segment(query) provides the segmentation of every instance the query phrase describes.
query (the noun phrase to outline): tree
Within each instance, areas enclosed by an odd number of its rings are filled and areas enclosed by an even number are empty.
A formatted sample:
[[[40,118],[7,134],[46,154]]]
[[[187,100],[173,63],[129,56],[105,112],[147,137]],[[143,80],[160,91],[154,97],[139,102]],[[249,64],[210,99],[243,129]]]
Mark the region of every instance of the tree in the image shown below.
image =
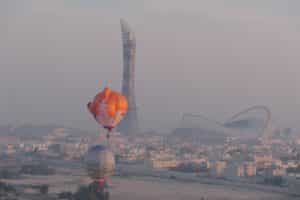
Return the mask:
[[[59,199],[62,199],[73,200],[73,194],[70,192],[61,192],[58,196]]]
[[[2,196],[6,196],[10,193],[15,194],[17,193],[15,188],[12,186],[2,182],[0,182],[0,197]]]
[[[20,173],[24,174],[37,175],[51,175],[55,173],[55,170],[51,168],[49,168],[46,164],[40,163],[36,164],[26,164],[21,167]]]
[[[44,195],[47,194],[48,194],[49,186],[47,185],[42,185],[40,188],[40,193]]]
[[[88,186],[89,187],[84,186],[80,187],[76,193],[74,195],[74,199],[77,200],[108,200],[109,198],[109,192],[105,189],[99,191],[98,185],[95,183],[93,183]]]
[[[275,177],[266,178],[264,179],[264,183],[277,186],[282,186],[284,182],[283,178],[280,176],[273,176]]]

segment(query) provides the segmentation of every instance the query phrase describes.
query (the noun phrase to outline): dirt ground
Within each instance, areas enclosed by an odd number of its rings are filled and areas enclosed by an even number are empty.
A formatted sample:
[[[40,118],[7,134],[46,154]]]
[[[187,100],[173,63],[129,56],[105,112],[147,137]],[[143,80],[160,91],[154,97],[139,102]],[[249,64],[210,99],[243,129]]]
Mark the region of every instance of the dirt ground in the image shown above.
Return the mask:
[[[294,199],[296,198],[291,198],[277,194],[268,193],[257,191],[250,191],[245,189],[220,186],[212,185],[207,185],[195,183],[187,183],[172,181],[165,180],[137,179],[116,179],[111,179],[111,199],[116,200],[152,200],[156,199],[165,200],[199,200],[203,199],[208,200],[283,200]]]
[[[182,182],[171,180],[143,177],[135,177],[127,178],[113,177],[109,180],[110,190],[110,195],[112,200],[187,200],[297,200],[294,198],[278,194],[253,190],[249,190],[242,188],[229,186],[211,185],[202,184],[198,183]],[[59,174],[61,175],[47,176],[49,177],[41,176],[33,176],[17,180],[6,180],[13,184],[23,185],[32,184],[34,185],[39,184],[49,184],[49,193],[58,193],[64,191],[77,191],[78,186],[90,184],[91,180],[82,174],[78,176],[70,175],[65,175]]]

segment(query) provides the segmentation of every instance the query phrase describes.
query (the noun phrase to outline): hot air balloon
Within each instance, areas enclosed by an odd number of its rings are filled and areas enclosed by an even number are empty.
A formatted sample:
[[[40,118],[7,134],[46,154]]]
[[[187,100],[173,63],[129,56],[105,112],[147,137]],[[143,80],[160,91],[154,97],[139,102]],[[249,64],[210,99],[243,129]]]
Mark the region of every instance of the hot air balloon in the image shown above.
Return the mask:
[[[103,145],[95,145],[89,149],[84,158],[84,161],[88,175],[95,181],[97,181],[113,174],[115,167],[115,161],[113,152],[107,147]]]
[[[115,167],[115,161],[113,152],[108,148],[106,146],[100,145],[96,145],[89,149],[84,158],[85,167],[88,174],[93,180],[94,182],[90,185],[92,186],[94,185],[96,189],[95,191],[97,194],[106,196],[107,199],[109,195],[109,193],[107,185],[107,178],[113,174]]]
[[[118,92],[111,90],[110,88],[106,87],[104,90],[96,95],[93,101],[88,103],[87,105],[88,109],[98,123],[108,130],[107,138],[108,136],[109,138],[109,134],[113,128],[117,126],[126,114],[128,108],[128,104],[126,99],[123,95]]]

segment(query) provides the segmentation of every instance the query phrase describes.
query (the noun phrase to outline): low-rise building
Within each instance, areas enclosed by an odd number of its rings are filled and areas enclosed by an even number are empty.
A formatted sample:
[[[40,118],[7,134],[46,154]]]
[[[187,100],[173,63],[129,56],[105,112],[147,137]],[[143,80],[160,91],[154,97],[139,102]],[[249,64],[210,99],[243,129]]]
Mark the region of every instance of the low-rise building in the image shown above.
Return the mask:
[[[6,146],[6,151],[4,152],[8,155],[10,155],[16,153],[16,149],[14,145],[13,144],[9,144]]]
[[[237,176],[240,177],[244,177],[245,175],[244,165],[242,164],[243,165],[239,165],[237,171]]]
[[[227,163],[224,161],[216,161],[214,169],[215,169],[215,176],[218,177],[222,177],[224,176],[225,168],[227,167]]]
[[[246,177],[251,177],[256,176],[256,164],[253,162],[248,162],[244,163],[244,172]]]
[[[177,167],[181,162],[177,160],[173,159],[174,160],[169,159],[171,160],[165,160],[153,159],[155,160],[150,160],[149,164],[151,165],[149,166],[155,169],[161,169],[165,168],[165,169]]]

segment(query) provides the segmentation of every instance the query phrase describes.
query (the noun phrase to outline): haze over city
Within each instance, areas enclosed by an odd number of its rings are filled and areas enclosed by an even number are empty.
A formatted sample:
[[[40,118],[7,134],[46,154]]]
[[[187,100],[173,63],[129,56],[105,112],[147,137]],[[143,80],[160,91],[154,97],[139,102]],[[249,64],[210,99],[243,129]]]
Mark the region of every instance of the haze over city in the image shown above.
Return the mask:
[[[0,90],[0,119],[2,123],[54,123],[83,128],[97,130],[96,126],[86,113],[86,102],[93,94],[106,85],[118,90],[121,88],[122,58],[119,18],[127,18],[135,32],[137,40],[136,93],[142,130],[152,129],[169,130],[175,128],[178,124],[182,113],[201,113],[221,121],[246,107],[257,104],[267,105],[272,111],[275,123],[295,128],[300,128],[297,123],[300,112],[299,104],[300,96],[297,92],[299,82],[298,78],[300,61],[298,55],[300,46],[297,9],[299,5],[298,1],[258,0],[248,2],[235,0],[213,1],[209,0],[199,1],[192,0],[182,1],[159,0],[107,1],[85,0],[87,1],[55,0],[48,1],[30,0],[26,1],[4,0],[0,2],[0,55],[1,79]]]
[[[45,0],[1,0],[0,5],[0,165],[0,199],[33,200],[136,200],[140,199],[235,200],[295,200],[300,198],[300,126],[298,120],[300,114],[299,75],[300,60],[298,54],[300,47],[298,2],[290,0],[252,0],[247,2],[239,0],[109,0]]]

